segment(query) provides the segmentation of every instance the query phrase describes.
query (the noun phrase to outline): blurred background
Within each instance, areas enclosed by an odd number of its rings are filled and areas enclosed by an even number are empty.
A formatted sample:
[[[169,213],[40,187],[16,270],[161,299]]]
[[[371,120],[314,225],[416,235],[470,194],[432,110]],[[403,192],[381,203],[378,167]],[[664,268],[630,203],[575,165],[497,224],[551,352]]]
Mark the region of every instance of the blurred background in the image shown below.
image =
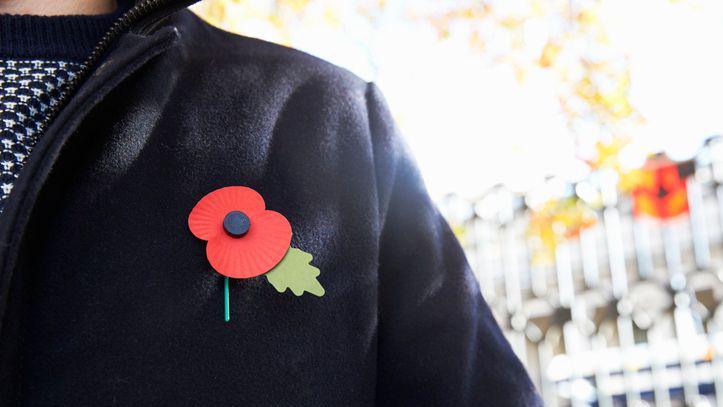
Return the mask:
[[[224,29],[298,48],[335,63],[380,86],[415,157],[429,189],[466,250],[483,292],[518,356],[524,361],[548,406],[723,405],[723,311],[718,312],[723,296],[723,142],[723,117],[720,99],[723,95],[723,54],[718,50],[723,33],[723,2],[714,0],[214,0],[205,0],[193,8],[203,18]]]

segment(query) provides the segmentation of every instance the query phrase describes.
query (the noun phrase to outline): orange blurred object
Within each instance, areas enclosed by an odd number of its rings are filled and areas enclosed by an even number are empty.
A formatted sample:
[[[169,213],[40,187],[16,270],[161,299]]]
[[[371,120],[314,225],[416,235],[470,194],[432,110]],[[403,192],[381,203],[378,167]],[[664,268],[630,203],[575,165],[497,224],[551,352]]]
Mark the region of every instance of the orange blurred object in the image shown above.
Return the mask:
[[[693,173],[693,166],[691,162],[678,163],[671,160],[665,154],[661,153],[650,157],[638,172],[636,182],[632,189],[632,193],[634,202],[633,209],[635,216],[647,216],[658,219],[664,220],[672,218],[687,212],[688,208],[687,191],[685,178]]]

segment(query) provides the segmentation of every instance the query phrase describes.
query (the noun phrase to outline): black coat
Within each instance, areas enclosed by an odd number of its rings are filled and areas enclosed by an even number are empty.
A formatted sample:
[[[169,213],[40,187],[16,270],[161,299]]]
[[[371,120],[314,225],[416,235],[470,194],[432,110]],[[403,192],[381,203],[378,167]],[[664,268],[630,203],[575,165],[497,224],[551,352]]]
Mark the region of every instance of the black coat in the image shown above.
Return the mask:
[[[31,155],[0,219],[0,404],[38,406],[423,406],[526,406],[538,403],[532,384],[496,324],[452,232],[432,204],[412,161],[401,143],[378,89],[343,70],[301,52],[217,30],[173,3],[144,21],[143,30],[130,26],[52,122]],[[293,227],[292,245],[312,254],[327,294],[321,298],[279,293],[262,277],[231,281],[232,321],[222,321],[222,277],[210,268],[202,242],[191,234],[186,223],[190,210],[207,192],[229,185],[247,185],[262,193],[268,208],[286,215]]]

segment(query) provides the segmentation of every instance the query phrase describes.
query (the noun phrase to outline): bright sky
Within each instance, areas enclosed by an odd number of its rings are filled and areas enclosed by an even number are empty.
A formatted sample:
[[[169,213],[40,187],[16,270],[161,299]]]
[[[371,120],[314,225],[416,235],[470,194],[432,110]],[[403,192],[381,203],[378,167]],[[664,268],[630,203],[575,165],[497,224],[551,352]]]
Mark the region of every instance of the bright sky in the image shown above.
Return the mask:
[[[690,6],[654,0],[638,0],[634,1],[614,0],[607,8],[610,32],[616,42],[624,44],[632,64],[632,100],[647,119],[647,124],[636,136],[639,143],[654,149],[664,149],[674,158],[688,158],[694,154],[702,138],[709,135],[723,132],[723,55],[720,51],[721,41],[723,37],[723,1],[699,1]],[[645,21],[641,27],[639,21]]]
[[[553,73],[540,69],[533,70],[524,82],[518,83],[510,66],[490,66],[464,41],[440,42],[431,28],[397,16],[404,16],[408,9],[404,0],[388,3],[398,8],[372,29],[360,20],[343,15],[344,26],[334,28],[323,24],[307,24],[294,30],[291,45],[331,61],[379,84],[385,94],[402,131],[416,158],[430,191],[436,198],[452,191],[467,197],[479,196],[490,186],[503,182],[517,190],[525,190],[548,175],[560,175],[569,179],[578,179],[585,174],[585,167],[575,158],[574,139],[559,111],[558,92]],[[674,159],[690,158],[705,137],[723,132],[723,53],[719,50],[723,31],[723,2],[718,0],[601,0],[603,20],[612,43],[629,57],[632,76],[632,102],[646,119],[645,124],[635,129],[628,155],[640,159],[648,153],[664,150]],[[246,21],[243,32],[279,42],[267,25]],[[356,9],[350,6],[346,13],[354,13]],[[534,36],[527,41],[538,41]]]

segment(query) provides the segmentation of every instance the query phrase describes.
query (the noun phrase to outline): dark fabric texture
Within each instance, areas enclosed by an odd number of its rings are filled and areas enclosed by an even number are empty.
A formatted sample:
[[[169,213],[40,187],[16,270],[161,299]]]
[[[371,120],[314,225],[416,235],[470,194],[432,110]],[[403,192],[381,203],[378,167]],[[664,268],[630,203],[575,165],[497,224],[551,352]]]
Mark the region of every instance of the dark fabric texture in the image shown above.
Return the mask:
[[[56,16],[21,15],[0,14],[0,59],[38,59],[57,60],[81,62],[89,53],[115,20],[126,10],[130,3],[121,1],[117,10],[111,13],[99,15],[78,15]]]
[[[0,316],[0,404],[11,406],[147,406],[530,406],[540,404],[529,378],[495,323],[453,234],[430,201],[412,160],[405,150],[378,89],[347,72],[301,52],[216,30],[184,10],[156,25],[152,33],[127,33],[63,110],[36,147],[14,189],[0,223]],[[231,322],[222,321],[223,278],[208,265],[204,245],[187,228],[188,212],[207,192],[229,185],[246,185],[262,193],[268,208],[286,215],[293,228],[292,245],[312,254],[327,294],[321,298],[277,292],[263,277],[231,281]]]
[[[61,97],[66,84],[81,68],[80,64],[62,61],[36,60],[8,60],[0,58],[0,213],[26,160],[42,132],[41,125],[46,118],[48,113]]]

